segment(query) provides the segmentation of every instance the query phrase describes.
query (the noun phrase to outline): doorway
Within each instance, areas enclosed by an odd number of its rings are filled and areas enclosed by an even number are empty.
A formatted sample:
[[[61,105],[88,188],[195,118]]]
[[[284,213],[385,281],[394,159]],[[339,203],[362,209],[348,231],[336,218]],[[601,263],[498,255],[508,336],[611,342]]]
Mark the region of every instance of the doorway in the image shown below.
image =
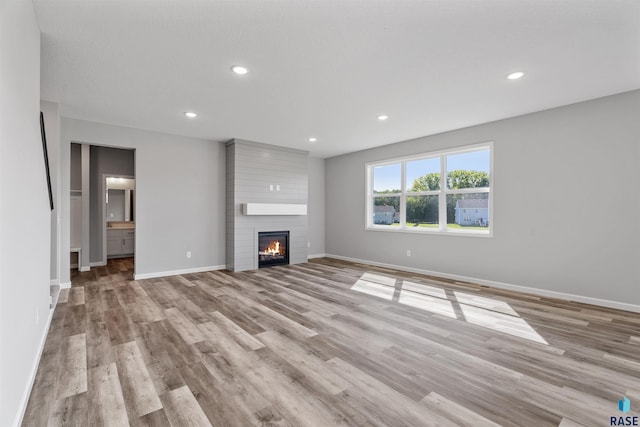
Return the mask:
[[[118,258],[134,258],[135,252],[135,178],[131,176],[114,176],[106,173],[103,177],[104,193],[103,225],[103,252],[106,260]]]
[[[102,269],[107,267],[110,260],[129,260],[131,276],[133,276],[133,259],[135,252],[136,193],[135,188],[135,149],[99,146],[83,143],[71,143],[71,249],[72,285],[74,277],[80,280],[85,273],[97,268],[91,275],[102,274]]]

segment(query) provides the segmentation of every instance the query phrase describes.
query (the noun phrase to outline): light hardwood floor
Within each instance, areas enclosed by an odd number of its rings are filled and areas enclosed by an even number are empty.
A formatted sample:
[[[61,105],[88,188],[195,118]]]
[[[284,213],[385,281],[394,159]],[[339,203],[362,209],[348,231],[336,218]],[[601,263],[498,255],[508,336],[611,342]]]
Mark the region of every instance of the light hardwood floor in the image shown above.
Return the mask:
[[[438,426],[457,425],[480,426],[606,426],[611,416],[635,416],[640,408],[640,315],[631,313],[505,291],[382,268],[320,258],[304,264],[237,273],[218,271],[137,281],[132,280],[132,260],[111,260],[107,266],[72,275],[74,286],[60,295],[24,420],[26,426],[64,425],[237,426],[267,425],[282,426]],[[618,413],[617,402],[623,395],[631,399],[631,413]]]

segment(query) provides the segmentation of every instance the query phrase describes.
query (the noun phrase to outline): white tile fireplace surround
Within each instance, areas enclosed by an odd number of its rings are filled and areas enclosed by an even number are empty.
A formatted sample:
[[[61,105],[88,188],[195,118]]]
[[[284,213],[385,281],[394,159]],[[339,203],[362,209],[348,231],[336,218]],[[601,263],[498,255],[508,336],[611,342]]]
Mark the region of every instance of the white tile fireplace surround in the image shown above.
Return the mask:
[[[227,227],[226,247],[227,269],[234,271],[241,271],[259,268],[259,232],[289,231],[288,251],[290,264],[307,262],[307,240],[308,166],[308,152],[248,141],[235,139],[227,142],[227,184],[226,217]]]

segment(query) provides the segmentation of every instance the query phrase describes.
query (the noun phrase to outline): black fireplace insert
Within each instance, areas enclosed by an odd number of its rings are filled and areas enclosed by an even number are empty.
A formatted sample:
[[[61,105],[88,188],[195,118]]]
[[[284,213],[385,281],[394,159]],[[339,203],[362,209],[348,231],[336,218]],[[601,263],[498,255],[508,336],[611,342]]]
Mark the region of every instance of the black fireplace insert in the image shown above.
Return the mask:
[[[258,264],[259,268],[275,266],[276,265],[289,265],[289,231],[277,231],[273,232],[258,232]]]

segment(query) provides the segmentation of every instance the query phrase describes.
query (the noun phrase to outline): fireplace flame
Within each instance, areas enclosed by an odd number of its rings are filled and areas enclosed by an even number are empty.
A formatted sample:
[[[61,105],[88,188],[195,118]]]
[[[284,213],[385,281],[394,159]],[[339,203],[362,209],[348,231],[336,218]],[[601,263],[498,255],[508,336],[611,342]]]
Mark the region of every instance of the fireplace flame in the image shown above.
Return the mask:
[[[279,241],[275,241],[270,243],[270,245],[265,248],[265,252],[270,255],[279,255],[283,253],[281,249],[280,243]]]

